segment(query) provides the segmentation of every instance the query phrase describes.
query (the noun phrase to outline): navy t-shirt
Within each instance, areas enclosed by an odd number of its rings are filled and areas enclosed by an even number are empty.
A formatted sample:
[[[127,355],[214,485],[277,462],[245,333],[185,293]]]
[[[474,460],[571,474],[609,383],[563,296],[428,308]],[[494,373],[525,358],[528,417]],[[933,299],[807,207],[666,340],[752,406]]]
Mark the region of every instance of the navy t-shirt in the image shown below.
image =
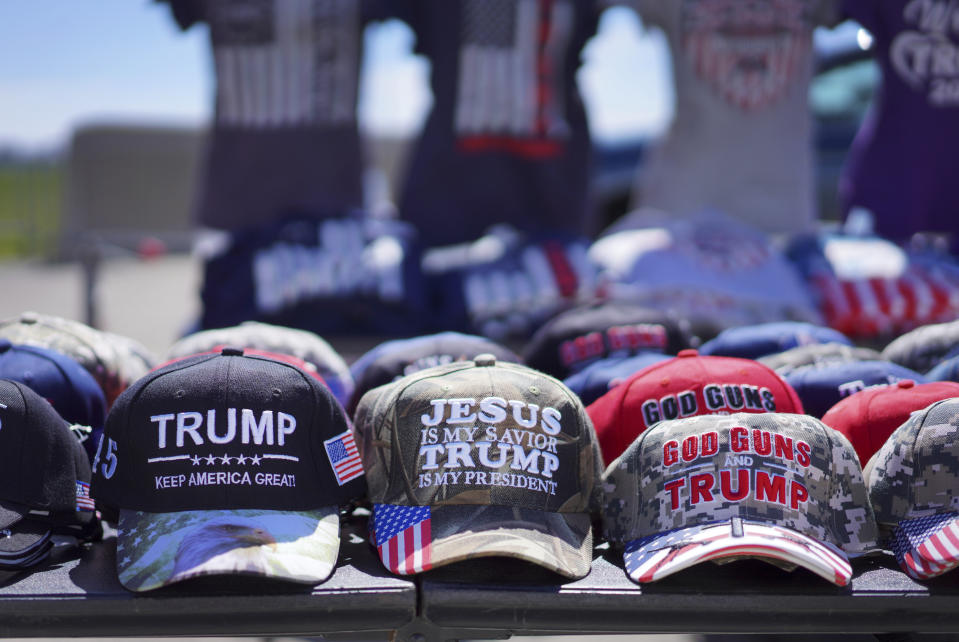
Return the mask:
[[[200,22],[208,24],[216,85],[215,114],[198,183],[195,208],[198,224],[228,231],[260,224],[287,213],[309,214],[318,218],[340,214],[362,206],[362,168],[356,109],[358,80],[362,56],[362,29],[367,20],[378,16],[372,0],[167,0],[182,30]]]
[[[400,216],[417,227],[426,246],[451,244],[478,239],[493,223],[508,222],[523,232],[589,234],[591,207],[588,184],[591,161],[590,138],[584,106],[575,80],[582,49],[597,27],[599,9],[593,0],[411,0],[393,5],[415,32],[418,51],[432,63],[431,79],[434,101],[423,130],[412,151],[399,201]]]
[[[874,212],[877,233],[892,240],[905,241],[918,231],[952,233],[955,248],[959,229],[958,206],[953,158],[959,139],[959,7],[950,2],[911,2],[904,0],[845,0],[842,5],[846,14],[868,29],[874,38],[874,50],[881,76],[874,102],[855,139],[839,186],[845,210],[858,206]]]

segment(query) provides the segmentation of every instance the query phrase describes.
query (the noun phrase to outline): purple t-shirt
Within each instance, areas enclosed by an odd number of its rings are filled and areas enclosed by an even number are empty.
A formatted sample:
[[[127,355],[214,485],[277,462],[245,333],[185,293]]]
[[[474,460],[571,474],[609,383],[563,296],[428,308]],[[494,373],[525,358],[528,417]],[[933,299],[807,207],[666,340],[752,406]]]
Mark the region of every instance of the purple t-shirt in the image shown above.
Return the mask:
[[[261,224],[292,213],[320,218],[339,215],[362,205],[362,167],[356,108],[364,21],[372,15],[371,0],[167,0],[182,30],[201,22],[208,24],[216,85],[215,112],[196,193],[195,216],[199,224],[212,228],[234,230]]]
[[[872,107],[855,139],[841,180],[840,191],[845,211],[857,205],[872,210],[876,219],[876,232],[891,240],[904,241],[917,231],[959,232],[958,202],[953,159],[959,146],[959,6],[948,0],[844,0],[846,14],[871,32],[882,79]]]
[[[435,100],[419,140],[414,145],[399,203],[400,216],[414,224],[428,247],[476,240],[494,223],[506,222],[523,231],[540,232],[587,233],[591,208],[588,185],[591,162],[590,139],[584,106],[575,81],[581,50],[596,29],[599,10],[591,0],[411,0],[403,5],[403,17],[417,35],[416,49],[432,62],[431,86]]]

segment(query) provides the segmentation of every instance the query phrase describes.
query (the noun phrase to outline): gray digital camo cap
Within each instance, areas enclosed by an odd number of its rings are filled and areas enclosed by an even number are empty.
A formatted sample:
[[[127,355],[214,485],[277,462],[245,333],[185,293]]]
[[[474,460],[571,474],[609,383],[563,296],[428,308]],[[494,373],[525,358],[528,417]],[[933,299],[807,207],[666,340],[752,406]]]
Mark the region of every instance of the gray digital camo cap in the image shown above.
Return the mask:
[[[579,399],[558,380],[523,365],[496,362],[494,355],[482,354],[471,360],[432,367],[369,391],[360,400],[354,420],[373,508],[371,538],[385,566],[394,573],[411,574],[470,558],[497,556],[524,559],[573,579],[588,575],[592,559],[592,515],[598,515],[601,499],[600,477],[603,465],[592,424]]]
[[[800,565],[838,585],[846,585],[852,575],[847,556],[874,551],[877,529],[856,455],[846,438],[811,416],[785,413],[752,414],[740,413],[725,416],[709,415],[660,422],[640,435],[627,450],[608,467],[603,478],[605,497],[604,530],[610,542],[623,544],[627,576],[638,582],[651,582],[705,560],[725,561],[752,556],[789,569]]]
[[[881,448],[871,457],[864,470],[870,497],[885,544],[891,549],[904,571],[916,579],[925,579],[943,574],[959,564],[959,398],[951,398],[934,403],[915,413],[892,433]]]

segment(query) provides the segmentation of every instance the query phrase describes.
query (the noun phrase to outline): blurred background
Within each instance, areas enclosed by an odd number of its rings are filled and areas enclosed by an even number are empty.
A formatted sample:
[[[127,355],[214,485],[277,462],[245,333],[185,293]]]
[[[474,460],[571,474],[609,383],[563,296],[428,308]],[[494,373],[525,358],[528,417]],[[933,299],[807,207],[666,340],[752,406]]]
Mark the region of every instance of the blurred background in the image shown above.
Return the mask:
[[[78,239],[96,238],[102,250],[150,255],[190,250],[190,203],[198,150],[212,113],[213,78],[205,25],[179,32],[164,5],[150,1],[108,0],[82,4],[65,0],[44,0],[37,2],[5,4],[0,25],[0,259],[32,257],[48,260],[82,259]],[[606,221],[615,220],[626,208],[630,187],[642,166],[643,150],[669,127],[673,99],[667,46],[659,30],[645,30],[635,12],[613,7],[603,14],[598,33],[587,46],[579,76],[597,152],[594,185]],[[413,53],[413,34],[407,26],[396,20],[371,24],[367,29],[359,105],[359,121],[367,142],[366,200],[369,208],[389,207],[403,165],[406,143],[415,136],[432,101],[428,83],[429,63]],[[816,32],[819,72],[809,95],[816,118],[820,208],[824,219],[836,218],[835,184],[845,153],[871,97],[878,73],[867,51],[870,39],[852,23],[845,23],[834,30]]]

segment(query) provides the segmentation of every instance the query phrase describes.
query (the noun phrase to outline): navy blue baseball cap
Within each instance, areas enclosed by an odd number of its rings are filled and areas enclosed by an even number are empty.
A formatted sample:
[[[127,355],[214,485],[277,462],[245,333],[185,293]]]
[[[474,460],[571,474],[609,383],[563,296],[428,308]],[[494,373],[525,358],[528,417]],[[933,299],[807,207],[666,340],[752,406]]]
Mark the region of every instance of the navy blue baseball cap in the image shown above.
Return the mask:
[[[588,405],[635,373],[649,366],[673,358],[669,355],[655,352],[647,352],[625,357],[608,357],[592,363],[571,375],[564,380],[564,384],[579,396],[584,405]]]
[[[350,369],[355,388],[346,409],[350,414],[354,412],[361,398],[367,391],[429,367],[460,361],[470,361],[479,354],[493,354],[499,362],[521,363],[521,357],[510,349],[482,336],[450,331],[383,342],[371,349],[354,362]]]
[[[627,302],[610,300],[593,302],[564,311],[553,317],[536,331],[523,350],[523,358],[526,365],[561,379],[565,378],[589,364],[606,357],[617,356],[623,357],[644,352],[654,352],[673,355],[694,345],[688,325],[665,311]]]
[[[791,321],[781,321],[729,328],[723,331],[703,345],[698,352],[703,355],[726,356],[754,359],[804,345],[831,343],[852,345],[852,341],[842,333],[832,328],[807,322]]]
[[[880,360],[868,361],[833,362],[797,368],[785,374],[784,378],[799,395],[806,413],[815,417],[820,418],[837,403],[844,398],[868,388],[891,385],[903,380],[911,379],[917,383],[925,383],[929,380],[921,374],[892,362]]]
[[[931,381],[948,381],[959,382],[959,356],[952,356],[940,362],[930,370],[926,374],[927,379]]]
[[[106,418],[106,403],[104,393],[93,376],[71,357],[53,350],[29,345],[14,344],[0,337],[0,378],[23,383],[50,403],[60,416],[71,424],[89,428],[89,431],[75,430],[75,434],[83,444],[89,460],[92,460]]]

